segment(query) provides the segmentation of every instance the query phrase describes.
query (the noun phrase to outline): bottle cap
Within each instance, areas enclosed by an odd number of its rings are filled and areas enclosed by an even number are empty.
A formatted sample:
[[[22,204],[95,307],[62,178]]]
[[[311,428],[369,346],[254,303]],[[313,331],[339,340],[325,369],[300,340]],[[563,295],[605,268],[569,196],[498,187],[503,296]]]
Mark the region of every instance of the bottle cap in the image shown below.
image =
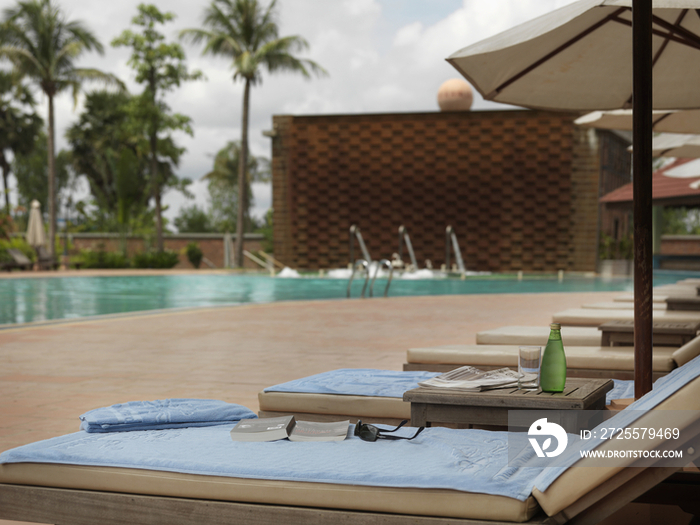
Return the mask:
[[[557,323],[551,323],[550,325],[550,329],[555,330],[560,330],[561,328],[561,324]]]

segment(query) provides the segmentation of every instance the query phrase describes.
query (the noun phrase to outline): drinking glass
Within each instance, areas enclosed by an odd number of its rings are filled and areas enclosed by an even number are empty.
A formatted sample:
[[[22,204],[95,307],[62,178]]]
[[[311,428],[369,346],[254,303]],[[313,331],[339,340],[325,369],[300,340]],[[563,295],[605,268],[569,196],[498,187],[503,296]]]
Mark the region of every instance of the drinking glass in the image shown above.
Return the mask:
[[[518,371],[518,389],[533,390],[540,388],[539,387],[541,360],[541,352],[542,348],[539,346],[519,346]]]

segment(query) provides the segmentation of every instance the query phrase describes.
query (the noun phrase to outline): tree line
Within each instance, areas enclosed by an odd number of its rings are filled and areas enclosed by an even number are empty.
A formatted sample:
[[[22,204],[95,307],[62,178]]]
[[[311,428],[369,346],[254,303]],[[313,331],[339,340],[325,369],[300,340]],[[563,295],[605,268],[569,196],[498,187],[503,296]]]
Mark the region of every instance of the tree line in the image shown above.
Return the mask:
[[[176,41],[167,41],[162,29],[175,18],[174,13],[162,12],[154,5],[140,4],[130,26],[110,43],[131,50],[128,63],[142,92],[130,94],[123,81],[110,72],[76,66],[79,59],[88,52],[104,53],[104,47],[94,33],[80,21],[68,20],[55,0],[23,0],[4,10],[0,28],[0,59],[8,66],[0,70],[0,167],[2,173],[6,213],[11,214],[7,176],[12,172],[17,180],[20,204],[27,206],[34,197],[47,206],[49,239],[56,239],[58,196],[67,194],[78,177],[85,176],[90,186],[91,204],[63,202],[74,207],[83,228],[127,234],[155,230],[156,249],[162,252],[164,229],[162,195],[173,188],[190,196],[187,188],[191,181],[176,174],[185,150],[175,141],[174,132],[194,133],[194,122],[186,115],[171,110],[164,97],[186,82],[206,81],[203,72],[188,70],[184,48]],[[309,46],[301,36],[280,36],[277,21],[276,0],[266,6],[255,0],[213,0],[204,10],[202,27],[182,30],[178,39],[203,47],[202,54],[223,58],[230,63],[233,82],[243,82],[240,138],[228,140],[215,156],[211,173],[205,174],[212,202],[209,213],[194,206],[183,209],[174,224],[184,231],[194,229],[235,231],[239,240],[255,226],[249,213],[252,202],[250,182],[269,180],[269,161],[249,154],[248,130],[251,89],[262,81],[262,73],[292,72],[309,78],[326,72],[312,60],[296,57]],[[70,149],[56,153],[54,100],[69,91],[75,102],[88,83],[99,88],[85,94],[84,110],[65,134]],[[44,94],[49,106],[45,119],[36,113],[36,94]],[[243,266],[243,242],[236,242],[235,264]],[[54,243],[49,241],[48,248],[53,256]]]

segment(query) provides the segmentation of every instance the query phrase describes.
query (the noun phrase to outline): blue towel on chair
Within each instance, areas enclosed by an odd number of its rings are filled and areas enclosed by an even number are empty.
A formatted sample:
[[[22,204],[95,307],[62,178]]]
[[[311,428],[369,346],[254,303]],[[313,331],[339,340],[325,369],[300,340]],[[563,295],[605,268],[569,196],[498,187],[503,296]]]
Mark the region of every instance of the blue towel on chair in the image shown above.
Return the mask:
[[[264,392],[283,392],[388,397],[402,398],[406,391],[418,388],[418,383],[434,377],[441,374],[436,372],[416,371],[400,371],[369,369],[339,369],[321,373],[265,388]],[[634,397],[634,381],[615,380],[613,389],[607,393],[606,402],[609,406],[612,399]]]
[[[232,404],[217,400],[195,399],[167,399],[152,401],[135,401],[92,410],[80,416],[82,430],[92,433],[116,432],[138,430],[156,430],[174,428],[229,424],[243,419],[256,418],[256,414],[247,408],[237,404]]]
[[[265,388],[264,392],[283,392],[329,394],[402,398],[405,392],[419,387],[418,383],[439,375],[439,373],[422,371],[400,371],[369,369],[339,369],[313,375]]]

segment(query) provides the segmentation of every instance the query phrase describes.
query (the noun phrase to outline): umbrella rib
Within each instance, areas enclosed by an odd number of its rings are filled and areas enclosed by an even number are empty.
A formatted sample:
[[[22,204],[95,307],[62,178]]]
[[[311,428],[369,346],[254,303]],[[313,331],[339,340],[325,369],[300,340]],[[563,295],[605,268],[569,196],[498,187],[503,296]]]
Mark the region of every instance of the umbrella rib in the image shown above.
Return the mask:
[[[653,68],[664,51],[670,41],[672,36],[670,33],[666,33],[663,37],[663,41],[660,47],[655,55],[652,60],[652,68]],[[686,9],[681,11],[681,12],[672,27],[678,28],[688,11],[687,9]],[[633,99],[632,93],[626,102],[625,107],[630,107]],[[655,122],[651,122],[653,127],[655,125],[669,115],[667,113]]]
[[[652,128],[653,128],[660,123],[665,119],[669,117],[672,113],[668,112],[659,117],[657,120],[653,120],[652,118]]]
[[[653,68],[670,41],[670,35],[664,37],[664,40],[656,54],[653,58],[652,63],[652,68]],[[681,12],[673,26],[676,27],[680,27],[680,24],[688,11],[687,9],[682,11]]]
[[[653,22],[672,33],[668,38],[676,42],[696,48],[700,48],[700,37],[696,34],[681,26],[672,24],[656,16],[653,16]],[[659,30],[653,30],[654,34],[660,34]],[[677,34],[681,36],[676,36]]]
[[[504,89],[538,67],[594,31],[612,20],[616,19],[621,13],[631,9],[627,7],[622,7],[617,10],[586,29],[563,44],[542,58],[536,61],[518,73],[502,83],[491,92],[484,97],[488,100],[491,100]]]
[[[693,33],[688,31],[684,28],[680,27],[675,27],[669,23],[655,17],[654,20],[661,26],[665,28],[665,30],[652,28],[652,34],[696,49],[700,49],[700,38]],[[612,21],[631,27],[632,23],[627,20],[615,17]],[[679,36],[675,34],[676,33],[683,33],[683,35]]]

